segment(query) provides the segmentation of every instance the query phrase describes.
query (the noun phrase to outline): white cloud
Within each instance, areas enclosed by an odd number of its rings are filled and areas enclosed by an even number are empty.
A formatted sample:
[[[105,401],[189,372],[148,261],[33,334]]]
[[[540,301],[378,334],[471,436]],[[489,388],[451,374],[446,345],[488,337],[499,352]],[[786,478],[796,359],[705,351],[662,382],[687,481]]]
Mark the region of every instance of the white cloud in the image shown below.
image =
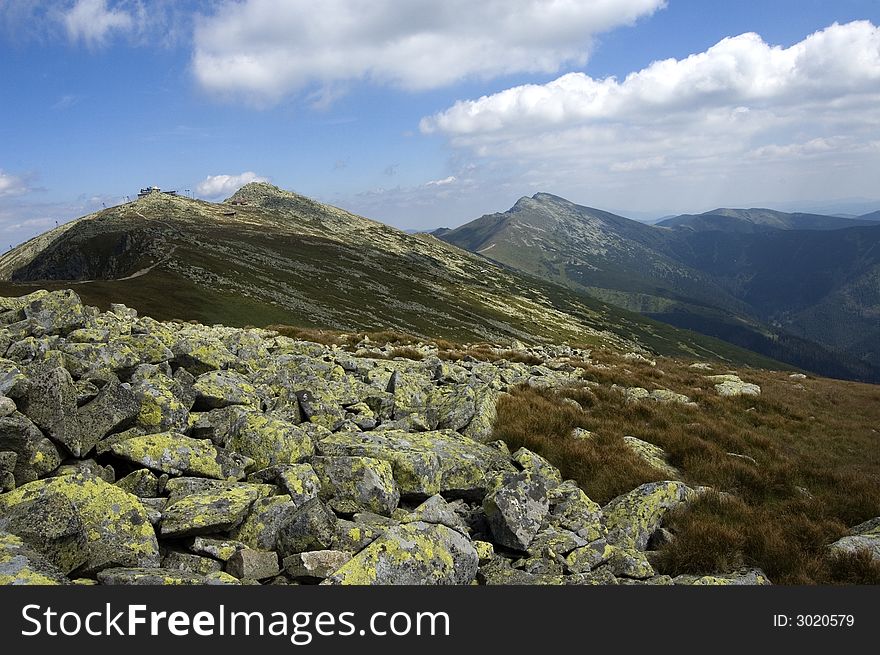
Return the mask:
[[[213,199],[218,198],[227,197],[232,194],[245,184],[252,182],[269,182],[268,178],[258,175],[250,170],[237,175],[208,175],[196,188],[196,192],[201,196]]]
[[[78,0],[75,4],[63,13],[63,23],[69,39],[75,43],[80,41],[90,46],[99,46],[106,42],[109,36],[115,32],[129,32],[135,27],[135,19],[133,13],[120,6],[108,7],[107,0]]]
[[[557,190],[576,189],[608,204],[633,207],[632,200],[656,203],[658,199],[690,200],[691,207],[704,198],[752,192],[767,199],[780,193],[854,195],[873,194],[870,172],[880,164],[875,138],[880,129],[880,29],[866,20],[841,25],[836,23],[787,48],[771,45],[751,33],[724,39],[708,50],[686,58],[661,60],[623,78],[595,79],[583,73],[570,73],[543,85],[523,85],[473,100],[465,100],[421,121],[422,133],[446,135],[461,152],[504,166],[521,180],[540,179]]]
[[[429,187],[433,186],[437,187],[442,186],[447,186],[451,184],[454,184],[457,180],[456,176],[449,176],[442,179],[427,181],[424,186]]]
[[[665,0],[487,0],[476,2],[469,0],[325,0],[319,3],[302,0],[248,0],[220,5],[215,13],[197,20],[193,69],[198,82],[208,90],[244,98],[256,103],[273,103],[292,92],[314,85],[330,89],[317,95],[319,99],[333,96],[346,82],[363,79],[415,90],[441,87],[468,77],[486,77],[523,72],[553,73],[565,64],[583,64],[587,58],[593,36],[644,17],[665,6]]]
[[[0,198],[4,197],[20,195],[27,193],[30,189],[29,185],[23,177],[6,173],[0,169]]]

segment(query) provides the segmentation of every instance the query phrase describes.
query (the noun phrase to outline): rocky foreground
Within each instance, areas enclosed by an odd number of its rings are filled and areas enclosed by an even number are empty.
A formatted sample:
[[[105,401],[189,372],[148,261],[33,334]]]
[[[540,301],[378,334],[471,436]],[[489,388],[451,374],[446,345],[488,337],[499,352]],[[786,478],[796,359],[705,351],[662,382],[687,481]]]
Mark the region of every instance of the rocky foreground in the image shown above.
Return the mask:
[[[769,580],[758,570],[672,578],[654,573],[648,550],[663,541],[663,515],[702,492],[675,480],[645,484],[600,507],[545,459],[523,448],[513,453],[491,437],[497,396],[513,385],[565,386],[578,383],[583,370],[566,362],[590,356],[566,346],[530,348],[545,364],[440,360],[431,346],[421,346],[423,360],[389,359],[391,347],[362,342],[356,352],[288,338],[271,331],[155,321],[119,304],[104,313],[84,305],[73,291],[41,292],[0,302],[0,497],[0,583],[7,584],[642,584],[763,584]],[[683,397],[652,399],[661,402],[688,402]],[[735,380],[719,380],[726,394]]]

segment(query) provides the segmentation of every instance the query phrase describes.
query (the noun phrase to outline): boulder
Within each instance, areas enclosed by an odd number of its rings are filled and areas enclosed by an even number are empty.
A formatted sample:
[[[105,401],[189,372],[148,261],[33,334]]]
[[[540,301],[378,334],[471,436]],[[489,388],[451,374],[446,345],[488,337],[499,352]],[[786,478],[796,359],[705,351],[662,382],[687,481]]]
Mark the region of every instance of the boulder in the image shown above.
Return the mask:
[[[458,532],[442,525],[422,523],[412,523],[392,528],[361,551],[326,579],[323,584],[360,585],[412,585],[419,584],[442,585],[468,585],[474,580],[478,566],[478,555],[472,543]]]
[[[651,536],[661,525],[664,517],[671,510],[693,499],[695,492],[683,483],[675,481],[663,481],[644,484],[637,488],[612,500],[603,509],[608,533],[608,542],[622,547],[644,550]]]
[[[60,290],[47,293],[38,292],[25,296],[22,308],[25,317],[32,321],[42,329],[44,334],[65,334],[85,325],[85,314],[84,307],[78,295],[71,290]]]
[[[313,499],[304,504],[287,517],[280,527],[277,533],[276,549],[282,557],[301,552],[312,550],[325,550],[331,548],[336,536],[337,519],[334,513],[319,499]]]
[[[320,491],[319,496],[333,511],[344,514],[351,514],[361,511],[368,511],[383,515],[390,515],[397,507],[400,497],[400,492],[393,477],[391,465],[386,461],[369,457],[337,456],[315,456],[308,460],[320,481]]]
[[[344,565],[352,558],[353,554],[347,551],[331,550],[320,550],[294,554],[285,558],[283,562],[283,568],[286,574],[295,580],[303,582],[315,583],[325,579]]]
[[[193,386],[196,395],[195,400],[197,408],[206,409],[215,409],[233,405],[246,405],[259,409],[260,400],[255,387],[246,377],[234,371],[224,370],[226,371],[210,371],[199,376]]]
[[[224,492],[190,495],[165,508],[160,525],[161,535],[166,538],[172,537],[176,538],[195,535],[229,531],[242,521],[253,503],[259,497],[259,490],[245,485],[239,485]]]
[[[277,495],[258,499],[253,504],[244,520],[230,535],[233,539],[243,543],[254,550],[274,550],[279,530],[300,505],[292,501],[289,495]]]
[[[159,566],[159,555],[157,539],[144,507],[136,497],[98,478],[80,474],[75,474],[30,482],[6,494],[0,495],[0,513],[5,515],[23,503],[31,503],[49,495],[60,495],[67,499],[74,508],[86,539],[87,560],[78,570],[82,573],[93,573],[112,566]]]
[[[16,456],[12,471],[15,483],[19,486],[46,476],[61,464],[61,456],[56,447],[27,417],[15,411],[12,415],[0,418],[0,450],[14,452]]]
[[[65,577],[64,573],[42,555],[34,550],[21,539],[15,535],[0,531],[0,585],[59,585],[70,584],[69,579]]]
[[[710,381],[715,382],[715,390],[721,396],[739,396],[743,395],[756,396],[760,395],[761,389],[759,385],[745,382],[736,375],[730,374],[707,376]]]
[[[170,475],[193,475],[219,479],[242,480],[245,476],[245,470],[253,464],[253,460],[239,454],[215,448],[210,441],[192,439],[181,434],[172,432],[165,432],[134,437],[112,445],[111,449],[114,454],[127,460]]]
[[[214,572],[206,574],[201,574],[165,568],[127,568],[119,567],[104,570],[98,573],[97,578],[102,585],[136,585],[159,586],[198,585],[221,585],[240,584],[237,579],[224,572]]]
[[[280,571],[279,567],[278,556],[275,552],[255,550],[246,548],[235,552],[226,563],[226,572],[239,579],[262,580],[276,576]]]
[[[257,469],[263,469],[276,465],[295,464],[314,453],[314,446],[308,428],[293,424],[271,415],[256,413],[247,413],[233,427],[227,447],[252,459]]]
[[[483,502],[483,508],[496,543],[518,551],[525,551],[539,530],[549,510],[546,485],[542,479],[525,472],[510,477],[509,481],[487,495]]]

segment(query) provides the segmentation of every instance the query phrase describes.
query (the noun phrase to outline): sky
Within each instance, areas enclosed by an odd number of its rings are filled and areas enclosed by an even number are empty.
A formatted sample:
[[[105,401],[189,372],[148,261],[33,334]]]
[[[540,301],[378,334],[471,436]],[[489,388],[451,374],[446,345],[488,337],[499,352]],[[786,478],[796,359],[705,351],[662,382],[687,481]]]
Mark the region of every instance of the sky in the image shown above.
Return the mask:
[[[861,213],[880,209],[880,5],[877,0],[569,0],[236,0],[0,0],[0,245],[14,245],[56,224],[132,197],[142,186],[155,185],[210,200],[224,199],[247,181],[262,180],[408,230],[459,225],[486,213],[506,210],[522,196],[547,191],[580,203],[641,219],[728,206]]]

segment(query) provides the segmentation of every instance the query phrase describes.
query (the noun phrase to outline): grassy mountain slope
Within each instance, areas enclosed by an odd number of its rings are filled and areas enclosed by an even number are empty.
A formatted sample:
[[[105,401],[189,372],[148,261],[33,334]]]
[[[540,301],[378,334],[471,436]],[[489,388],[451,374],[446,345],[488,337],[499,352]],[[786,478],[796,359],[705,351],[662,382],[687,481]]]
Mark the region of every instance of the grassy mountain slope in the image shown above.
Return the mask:
[[[217,204],[157,194],[93,214],[45,234],[0,257],[0,294],[19,295],[34,289],[72,286],[88,303],[124,302],[159,319],[179,318],[238,325],[286,324],[354,331],[390,328],[418,335],[466,341],[563,341],[628,348],[647,347],[658,353],[725,359],[760,366],[774,366],[778,363],[714,340],[646,319],[506,267],[497,266],[427,235],[412,235],[266,184],[249,184],[224,203]]]
[[[697,231],[707,231],[718,230],[728,232],[742,232],[746,233],[761,232],[771,229],[776,230],[833,230],[864,225],[863,221],[859,219],[804,213],[789,213],[767,209],[735,209],[722,208],[695,215],[685,214],[661,221],[658,225],[663,227],[691,229]]]

